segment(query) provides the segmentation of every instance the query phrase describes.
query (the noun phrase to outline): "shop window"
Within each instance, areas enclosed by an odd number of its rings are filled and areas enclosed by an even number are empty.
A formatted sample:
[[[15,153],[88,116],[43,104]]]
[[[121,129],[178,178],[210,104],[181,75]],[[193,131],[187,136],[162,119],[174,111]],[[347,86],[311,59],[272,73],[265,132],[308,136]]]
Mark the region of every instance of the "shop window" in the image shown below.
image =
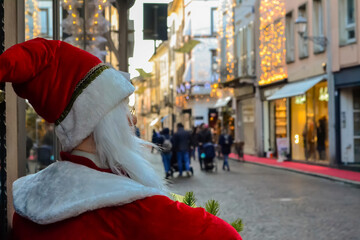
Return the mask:
[[[31,105],[26,100],[26,135],[26,147],[27,173],[33,173],[42,169],[54,162],[57,154],[55,151],[56,147],[54,128],[54,124],[48,123],[37,114]],[[53,39],[53,0],[25,0],[25,39],[28,40],[40,37],[48,39]]]
[[[354,0],[339,0],[339,35],[340,45],[345,45],[356,42],[356,1]]]
[[[25,40],[28,40],[39,37],[50,39],[54,38],[53,37],[53,0],[26,0],[25,3]]]
[[[306,95],[300,95],[302,96],[291,97],[291,133],[292,159],[298,160],[300,159],[305,160],[305,153],[304,149],[306,145]]]
[[[359,94],[360,88],[354,88],[353,91],[353,114],[354,138],[354,160],[356,163],[360,163],[360,98]]]
[[[270,113],[269,111],[270,117],[269,125],[270,133],[270,142],[269,146],[270,148],[268,150],[276,154],[273,155],[277,157],[277,143],[278,139],[288,138],[287,137],[287,99],[285,98],[283,99],[279,99],[274,101],[270,101]]]
[[[299,49],[299,57],[300,59],[308,57],[308,40],[303,38],[303,37],[299,35],[298,37]],[[307,12],[307,5],[305,4],[301,6],[300,6],[298,10],[298,15],[303,17],[307,19],[308,19]],[[306,29],[304,33],[304,36],[308,36],[308,30]]]
[[[292,159],[296,160],[319,161],[328,160],[329,153],[328,150],[328,99],[327,82],[323,82],[316,85],[308,91],[305,95],[297,96],[291,98],[291,135]]]

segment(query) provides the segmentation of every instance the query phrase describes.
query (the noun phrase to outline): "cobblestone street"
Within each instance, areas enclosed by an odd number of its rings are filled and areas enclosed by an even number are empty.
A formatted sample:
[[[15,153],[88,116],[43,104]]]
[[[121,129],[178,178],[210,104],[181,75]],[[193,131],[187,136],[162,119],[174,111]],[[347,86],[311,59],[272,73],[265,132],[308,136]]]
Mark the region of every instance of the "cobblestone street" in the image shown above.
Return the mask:
[[[311,176],[245,163],[230,161],[231,172],[221,170],[222,161],[218,162],[218,173],[207,173],[199,170],[199,162],[193,160],[194,176],[190,178],[186,177],[178,178],[178,173],[174,173],[174,178],[169,181],[169,188],[172,192],[183,194],[192,190],[198,200],[197,205],[203,205],[209,199],[214,199],[220,201],[220,217],[229,222],[233,221],[238,217],[242,218],[244,223],[244,230],[241,235],[246,240],[291,240],[295,239],[318,240],[325,240],[340,239],[353,240],[360,239],[360,230],[358,226],[360,219],[360,189],[350,185]],[[159,173],[163,174],[162,162],[160,155],[155,155],[153,163]]]

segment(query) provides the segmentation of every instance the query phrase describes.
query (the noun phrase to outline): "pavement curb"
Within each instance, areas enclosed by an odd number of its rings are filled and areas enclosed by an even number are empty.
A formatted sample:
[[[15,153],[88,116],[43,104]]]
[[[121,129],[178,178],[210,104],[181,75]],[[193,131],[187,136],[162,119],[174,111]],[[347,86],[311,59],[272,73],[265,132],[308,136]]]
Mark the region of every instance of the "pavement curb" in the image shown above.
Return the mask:
[[[245,161],[240,161],[236,159],[232,158],[228,158],[232,160],[232,161],[239,162],[240,162],[252,164],[277,169],[289,171],[306,175],[308,175],[322,178],[335,181],[344,183],[349,184],[353,186],[358,187],[360,188],[360,182],[350,180],[322,174],[310,172],[294,169],[283,167],[276,166],[263,163],[254,162],[243,160]]]

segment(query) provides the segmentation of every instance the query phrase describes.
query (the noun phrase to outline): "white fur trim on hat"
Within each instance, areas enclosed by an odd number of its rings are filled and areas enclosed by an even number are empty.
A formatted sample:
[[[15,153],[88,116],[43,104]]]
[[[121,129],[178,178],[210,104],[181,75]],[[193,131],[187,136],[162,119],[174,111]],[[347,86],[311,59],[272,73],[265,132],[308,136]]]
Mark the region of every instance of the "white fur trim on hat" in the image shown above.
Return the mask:
[[[70,151],[76,146],[81,143],[81,141],[90,135],[103,116],[109,112],[123,100],[134,92],[135,88],[125,76],[119,71],[110,68],[105,70],[94,80],[90,83],[76,99],[70,111],[63,121],[60,122],[55,129],[57,135],[62,145],[64,151]]]
[[[20,178],[13,183],[14,206],[17,213],[22,216],[38,224],[49,224],[80,215],[85,212],[107,207],[116,206],[120,206],[137,200],[156,195],[166,195],[165,193],[155,188],[145,186],[129,178],[109,173],[100,172],[81,165],[66,161],[61,161],[53,164],[40,172]]]

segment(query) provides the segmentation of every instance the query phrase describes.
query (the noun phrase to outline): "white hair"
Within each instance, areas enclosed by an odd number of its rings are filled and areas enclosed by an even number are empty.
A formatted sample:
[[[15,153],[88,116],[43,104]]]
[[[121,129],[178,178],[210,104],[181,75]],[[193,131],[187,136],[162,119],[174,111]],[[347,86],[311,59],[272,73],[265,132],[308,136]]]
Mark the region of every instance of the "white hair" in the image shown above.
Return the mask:
[[[127,175],[132,179],[146,186],[157,188],[167,192],[166,188],[162,179],[158,175],[148,161],[152,156],[150,150],[153,145],[150,143],[139,138],[135,134],[133,124],[129,125],[129,122],[132,118],[127,104],[127,100],[124,100],[107,114],[103,118],[96,126],[93,134],[96,146],[96,150],[100,160],[111,168],[112,172],[119,175]]]

